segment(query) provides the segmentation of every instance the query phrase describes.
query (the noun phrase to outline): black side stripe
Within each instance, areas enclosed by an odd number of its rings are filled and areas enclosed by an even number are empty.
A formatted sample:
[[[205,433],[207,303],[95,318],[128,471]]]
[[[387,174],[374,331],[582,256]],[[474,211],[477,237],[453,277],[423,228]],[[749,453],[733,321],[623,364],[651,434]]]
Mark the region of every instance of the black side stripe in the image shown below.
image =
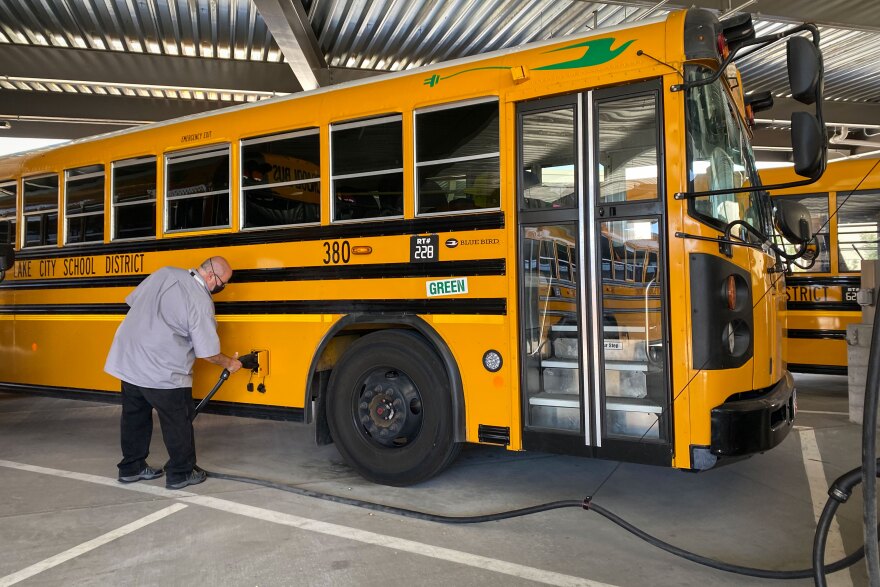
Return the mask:
[[[0,289],[58,289],[81,288],[128,287],[135,287],[146,278],[146,274],[139,275],[113,276],[105,276],[86,278],[30,279],[24,280],[6,281],[0,284]]]
[[[505,275],[506,264],[504,259],[453,261],[428,263],[396,263],[365,265],[337,265],[259,269],[244,269],[235,271],[231,283],[248,283],[292,281],[339,280],[353,279],[386,278],[459,277],[495,275]],[[122,287],[136,287],[147,275],[127,275],[125,276],[111,276],[23,280],[8,281],[0,285],[0,289],[54,289],[77,288]]]
[[[297,421],[302,422],[304,418],[304,410],[299,408],[219,401],[213,400],[202,409],[206,413],[212,413],[242,417],[275,420]],[[0,382],[0,391],[53,397],[65,399],[91,401],[117,404],[121,403],[121,393],[87,389]]]
[[[846,376],[848,374],[848,370],[847,366],[816,365],[808,364],[802,364],[788,363],[787,366],[788,370],[792,372],[796,372],[813,374],[836,375],[842,375]]]
[[[835,311],[860,311],[861,307],[855,302],[836,301],[832,302],[799,302],[787,301],[787,309],[792,310],[821,311],[826,310]]]
[[[341,300],[297,300],[245,302],[216,302],[216,315],[269,314],[340,314],[363,313],[406,314],[462,314],[507,315],[507,301],[503,298],[464,298],[442,299],[423,299]],[[48,315],[52,314],[99,315],[125,314],[129,308],[126,304],[24,304],[11,306],[0,306],[0,314]]]
[[[287,242],[298,242],[314,240],[338,240],[378,236],[389,236],[496,229],[505,228],[504,212],[495,212],[403,220],[373,221],[341,225],[298,227],[260,231],[236,232],[195,237],[134,241],[111,243],[97,243],[93,245],[78,245],[74,247],[16,251],[16,259],[20,260],[134,253],[211,248]]]
[[[397,263],[366,265],[332,265],[316,267],[292,267],[272,269],[248,269],[235,271],[231,283],[239,283],[291,281],[335,280],[381,278],[438,277],[458,277],[488,275],[505,275],[505,259],[489,259],[485,260],[453,261],[428,263]]]
[[[786,277],[786,286],[794,287],[801,286],[837,286],[860,287],[860,276],[824,276],[812,277],[799,276],[795,277]]]
[[[836,330],[801,329],[800,329],[787,329],[785,336],[791,339],[807,339],[818,340],[822,339],[845,340],[846,338],[846,331]]]

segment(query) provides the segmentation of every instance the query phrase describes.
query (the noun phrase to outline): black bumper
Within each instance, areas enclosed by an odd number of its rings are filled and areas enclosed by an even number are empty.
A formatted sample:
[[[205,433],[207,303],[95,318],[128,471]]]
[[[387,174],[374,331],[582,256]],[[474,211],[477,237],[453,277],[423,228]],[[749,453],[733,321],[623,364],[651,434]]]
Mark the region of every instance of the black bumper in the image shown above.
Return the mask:
[[[783,378],[765,394],[757,398],[729,401],[711,410],[711,438],[710,453],[720,456],[743,456],[765,451],[781,443],[792,428],[795,412],[795,389],[791,375],[786,371]]]

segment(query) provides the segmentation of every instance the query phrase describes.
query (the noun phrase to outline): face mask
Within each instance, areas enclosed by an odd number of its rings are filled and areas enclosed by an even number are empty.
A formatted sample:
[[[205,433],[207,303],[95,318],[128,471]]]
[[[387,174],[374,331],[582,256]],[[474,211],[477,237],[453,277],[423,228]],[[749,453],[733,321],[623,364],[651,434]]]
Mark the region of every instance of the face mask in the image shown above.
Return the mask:
[[[213,276],[215,280],[215,286],[209,291],[213,295],[222,292],[226,285],[220,278],[214,269],[212,260],[210,263]]]

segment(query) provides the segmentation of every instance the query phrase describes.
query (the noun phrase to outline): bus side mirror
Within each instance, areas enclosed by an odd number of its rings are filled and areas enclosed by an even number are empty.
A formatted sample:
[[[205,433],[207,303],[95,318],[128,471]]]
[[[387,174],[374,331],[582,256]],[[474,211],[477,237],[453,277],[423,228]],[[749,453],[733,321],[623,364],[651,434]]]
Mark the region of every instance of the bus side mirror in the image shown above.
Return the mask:
[[[821,101],[823,73],[823,66],[821,53],[814,43],[802,36],[792,36],[787,43],[787,65],[789,81],[793,99],[808,105]]]
[[[793,152],[794,170],[797,175],[812,178],[818,178],[824,171],[826,165],[827,151],[825,130],[815,116],[806,112],[794,112],[792,116],[791,129],[791,140]]]
[[[803,205],[794,201],[779,199],[775,201],[774,219],[775,227],[784,238],[795,245],[803,245],[811,240],[813,236],[810,211]]]
[[[14,266],[15,252],[12,244],[2,244],[0,247],[0,271],[6,271]]]

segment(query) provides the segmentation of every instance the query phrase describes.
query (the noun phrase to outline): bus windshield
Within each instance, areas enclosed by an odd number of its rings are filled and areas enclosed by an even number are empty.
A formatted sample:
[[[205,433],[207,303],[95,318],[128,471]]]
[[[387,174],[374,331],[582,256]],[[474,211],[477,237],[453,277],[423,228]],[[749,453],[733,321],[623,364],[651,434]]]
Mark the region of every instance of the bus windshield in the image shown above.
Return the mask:
[[[715,190],[755,185],[760,185],[751,147],[735,105],[723,86],[723,80],[718,80],[713,83],[689,89],[686,101],[686,112],[689,170],[689,188],[694,191]],[[744,220],[765,234],[771,234],[772,230],[769,220],[769,195],[765,192],[741,192],[698,197],[694,199],[691,213],[717,227],[723,227],[736,220]],[[686,80],[694,81],[710,74],[710,70],[695,66],[687,66]]]

